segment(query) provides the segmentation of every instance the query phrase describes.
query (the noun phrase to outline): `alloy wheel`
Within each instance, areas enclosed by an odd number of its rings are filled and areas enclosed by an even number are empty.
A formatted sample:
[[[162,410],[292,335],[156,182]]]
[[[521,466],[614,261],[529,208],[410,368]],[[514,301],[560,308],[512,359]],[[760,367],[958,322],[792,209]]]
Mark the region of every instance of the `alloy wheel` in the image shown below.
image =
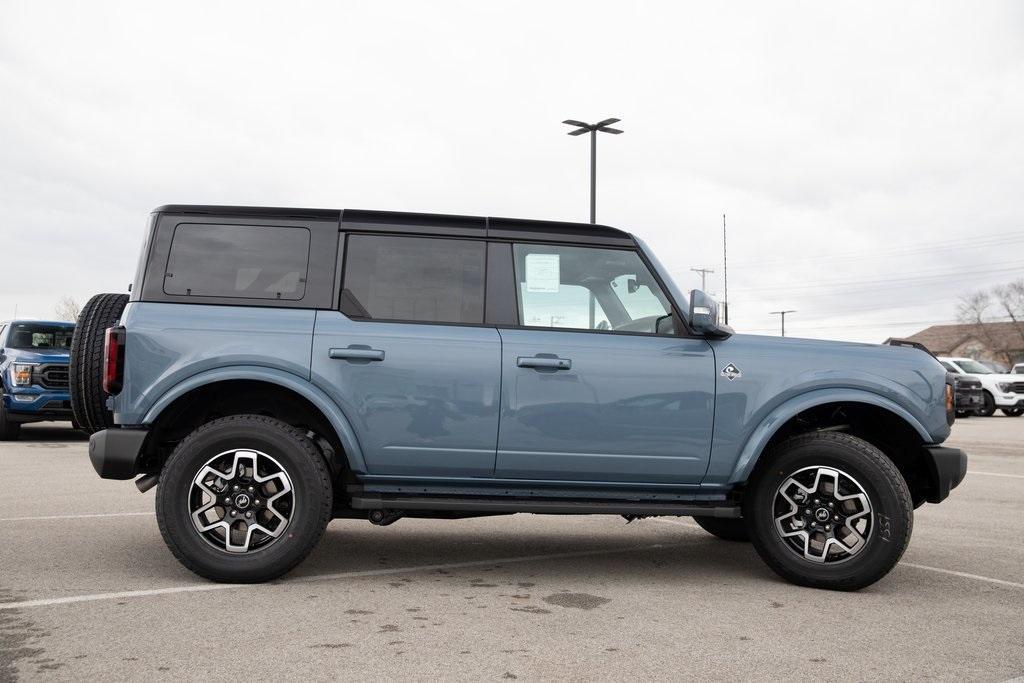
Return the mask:
[[[288,526],[295,512],[295,497],[291,477],[279,462],[265,453],[250,449],[237,449],[223,452],[211,458],[199,469],[190,486],[187,504],[194,527],[206,542],[219,550],[231,553],[245,553],[263,549],[279,538]]]
[[[773,514],[776,530],[786,546],[806,560],[822,564],[835,564],[849,560],[864,549],[873,530],[871,503],[863,487],[849,474],[835,467],[811,466],[798,470],[785,479],[776,492],[773,503]]]

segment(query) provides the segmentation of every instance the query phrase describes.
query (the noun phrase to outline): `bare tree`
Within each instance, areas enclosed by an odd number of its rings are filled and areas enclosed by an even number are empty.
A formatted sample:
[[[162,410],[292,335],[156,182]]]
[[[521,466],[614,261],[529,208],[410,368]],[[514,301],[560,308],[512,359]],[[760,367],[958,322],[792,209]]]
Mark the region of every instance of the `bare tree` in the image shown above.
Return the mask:
[[[993,290],[997,304],[1001,307],[1012,322],[1015,330],[1024,342],[1024,277],[1002,286],[997,286]]]
[[[957,318],[960,323],[971,326],[974,333],[985,342],[986,346],[1001,357],[1004,362],[1010,362],[1009,353],[1004,349],[1000,348],[987,323],[988,312],[993,304],[992,296],[988,292],[978,291],[965,296],[959,302],[957,308]]]
[[[58,301],[55,307],[55,313],[58,319],[67,321],[76,322],[80,313],[80,307],[76,300],[69,296],[63,296]]]

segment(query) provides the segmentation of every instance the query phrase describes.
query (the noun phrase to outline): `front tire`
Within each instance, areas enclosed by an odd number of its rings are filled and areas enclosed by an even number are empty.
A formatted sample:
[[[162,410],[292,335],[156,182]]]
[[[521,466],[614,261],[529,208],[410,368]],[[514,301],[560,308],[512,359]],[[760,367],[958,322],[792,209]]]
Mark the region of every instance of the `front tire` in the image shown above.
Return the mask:
[[[20,435],[21,427],[20,423],[9,420],[7,415],[7,411],[3,403],[3,397],[0,393],[0,441],[13,441],[18,439]]]
[[[983,406],[975,411],[976,415],[983,417],[990,417],[994,414],[996,407],[994,397],[987,390],[983,392]]]
[[[906,482],[892,461],[871,444],[848,434],[836,432],[818,432],[792,437],[775,447],[752,479],[743,507],[753,545],[764,561],[778,574],[796,585],[837,590],[857,590],[878,581],[898,562],[910,541],[913,523],[913,504]]]
[[[740,518],[736,519],[704,516],[694,516],[693,519],[698,525],[706,531],[719,539],[736,542],[745,542],[750,541],[745,520]]]
[[[156,497],[157,521],[168,548],[183,565],[200,576],[216,581],[245,583],[270,581],[290,571],[314,549],[331,518],[333,490],[329,471],[317,447],[300,431],[276,419],[254,415],[237,415],[217,419],[198,428],[178,444],[163,469]]]
[[[1009,417],[1018,417],[1024,413],[1024,408],[1016,407],[1011,408],[1003,408],[1001,409],[1004,414]]]

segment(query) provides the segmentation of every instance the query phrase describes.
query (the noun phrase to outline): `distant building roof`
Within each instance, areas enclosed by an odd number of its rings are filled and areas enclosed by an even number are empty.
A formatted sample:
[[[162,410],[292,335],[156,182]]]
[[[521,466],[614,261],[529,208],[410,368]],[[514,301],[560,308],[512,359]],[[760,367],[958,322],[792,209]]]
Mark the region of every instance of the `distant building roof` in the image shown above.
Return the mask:
[[[906,338],[924,345],[933,353],[939,355],[948,354],[968,340],[974,339],[987,345],[994,351],[1014,351],[1024,349],[1024,336],[1021,331],[1024,326],[1011,322],[998,322],[996,323],[984,323],[980,328],[975,324],[957,324],[932,326]]]

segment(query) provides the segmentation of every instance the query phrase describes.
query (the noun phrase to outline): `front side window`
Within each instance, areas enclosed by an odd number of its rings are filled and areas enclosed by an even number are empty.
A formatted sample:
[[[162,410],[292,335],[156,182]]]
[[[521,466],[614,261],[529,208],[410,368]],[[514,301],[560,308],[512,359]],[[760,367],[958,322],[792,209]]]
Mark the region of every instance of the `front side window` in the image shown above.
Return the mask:
[[[671,325],[666,322],[671,310],[667,297],[637,253],[627,250],[523,244],[515,244],[514,253],[521,324],[525,326],[627,332],[649,334],[668,331]]]
[[[483,324],[484,310],[485,242],[467,240],[383,235],[349,235],[346,251],[341,310],[351,317],[399,321]]]
[[[991,369],[976,361],[968,359],[961,359],[956,361],[957,364],[963,372],[970,374],[993,374]]]
[[[12,323],[7,346],[13,348],[30,350],[49,349],[58,349],[65,350],[70,349],[74,328],[69,326],[59,326],[31,323]]]
[[[310,230],[300,227],[258,226],[211,224],[179,224],[172,239],[163,288],[168,295],[222,297],[297,301],[304,298],[309,258]]]

